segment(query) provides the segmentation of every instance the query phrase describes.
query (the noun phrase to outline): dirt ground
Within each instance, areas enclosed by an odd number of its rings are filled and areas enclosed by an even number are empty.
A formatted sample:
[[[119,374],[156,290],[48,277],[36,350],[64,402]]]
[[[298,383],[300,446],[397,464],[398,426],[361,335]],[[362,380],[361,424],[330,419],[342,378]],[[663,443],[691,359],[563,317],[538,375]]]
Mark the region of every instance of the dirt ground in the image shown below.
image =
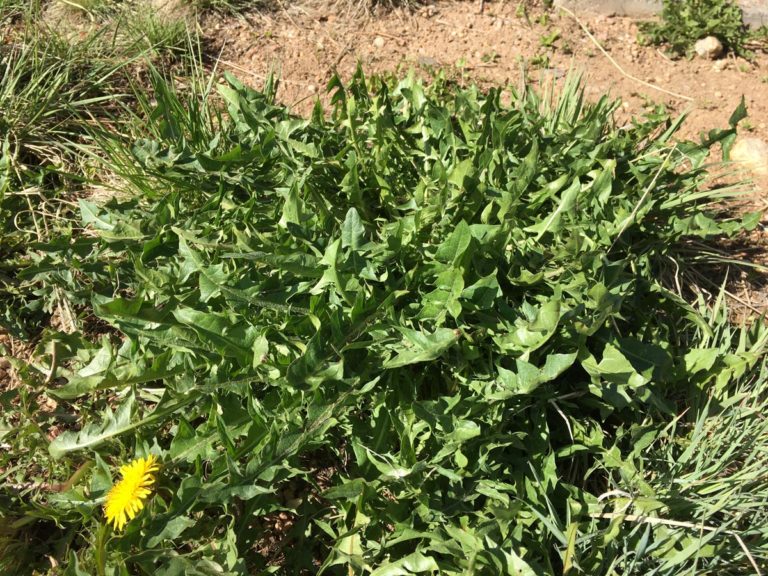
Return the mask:
[[[731,56],[718,61],[695,59],[672,60],[659,48],[642,46],[637,41],[637,23],[629,18],[578,13],[577,19],[563,11],[529,8],[523,13],[518,2],[469,0],[453,2],[445,0],[413,10],[402,9],[367,15],[317,0],[288,5],[276,12],[251,14],[246,18],[208,17],[201,29],[222,66],[258,88],[269,71],[276,71],[282,80],[278,98],[301,115],[308,112],[336,69],[343,79],[350,77],[359,61],[367,72],[403,72],[413,68],[427,75],[437,69],[483,86],[519,85],[523,63],[528,65],[530,82],[539,83],[564,76],[571,68],[584,73],[588,95],[596,98],[604,94],[623,100],[618,119],[622,123],[658,101],[677,113],[690,112],[680,136],[690,138],[713,128],[727,126],[728,119],[744,94],[750,118],[741,126],[746,135],[768,140],[768,55],[759,53],[752,62]],[[768,177],[756,182],[768,196]],[[580,23],[593,33],[594,40],[585,33]]]

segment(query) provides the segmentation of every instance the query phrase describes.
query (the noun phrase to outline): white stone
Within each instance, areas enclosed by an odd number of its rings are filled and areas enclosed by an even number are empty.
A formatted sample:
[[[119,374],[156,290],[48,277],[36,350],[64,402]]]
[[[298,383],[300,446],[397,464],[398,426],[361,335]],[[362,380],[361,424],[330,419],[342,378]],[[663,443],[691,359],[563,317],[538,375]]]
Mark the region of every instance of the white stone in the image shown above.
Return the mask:
[[[715,60],[724,54],[724,48],[719,39],[713,36],[708,36],[697,41],[694,46],[695,51],[700,57]]]
[[[768,144],[759,138],[751,137],[738,139],[731,150],[730,155],[731,160],[743,165],[757,174],[764,175],[768,175]]]
[[[382,36],[378,36],[373,40],[373,45],[377,48],[383,48],[385,44],[385,40]]]

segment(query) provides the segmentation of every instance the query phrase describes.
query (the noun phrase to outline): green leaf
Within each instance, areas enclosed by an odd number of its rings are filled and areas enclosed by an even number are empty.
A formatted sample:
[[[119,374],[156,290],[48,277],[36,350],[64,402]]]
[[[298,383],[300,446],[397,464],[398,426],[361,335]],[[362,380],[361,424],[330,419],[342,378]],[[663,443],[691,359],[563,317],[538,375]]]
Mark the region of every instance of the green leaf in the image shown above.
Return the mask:
[[[472,239],[472,235],[468,224],[462,220],[456,226],[447,239],[440,244],[435,255],[435,259],[439,262],[446,264],[458,264],[468,249]]]
[[[197,335],[201,343],[225,356],[236,358],[241,365],[250,365],[252,361],[252,336],[242,330],[241,326],[232,323],[230,319],[224,316],[199,311],[191,308],[177,307],[172,312],[174,318],[182,324],[189,326]]]
[[[81,218],[84,225],[91,225],[98,230],[110,231],[114,230],[115,226],[109,214],[103,212],[92,202],[81,199],[77,201],[81,212]]]
[[[98,446],[107,440],[134,429],[136,425],[132,422],[132,414],[136,407],[135,397],[131,391],[114,412],[108,408],[103,413],[104,419],[100,424],[92,423],[86,425],[79,432],[65,431],[54,439],[49,446],[49,452],[54,459],[58,459],[70,452]]]
[[[740,101],[738,105],[734,110],[728,120],[729,124],[732,128],[736,128],[739,122],[744,119],[748,117],[744,95],[742,95]]]
[[[563,192],[559,201],[552,212],[542,221],[538,224],[527,227],[526,231],[535,234],[535,239],[540,240],[546,233],[550,232],[555,233],[561,231],[561,222],[563,215],[570,213],[574,208],[579,194],[581,190],[581,184],[578,179],[574,179],[569,187]]]
[[[710,370],[718,359],[719,353],[718,349],[708,348],[698,348],[689,351],[684,358],[686,372],[693,374],[700,371],[706,371]]]
[[[133,419],[132,415],[136,405],[135,396],[131,391],[115,411],[108,408],[102,413],[104,417],[101,423],[88,423],[79,431],[65,431],[54,439],[49,445],[48,449],[51,456],[56,460],[71,452],[94,448],[109,440],[136,429],[162,420],[171,414],[177,412],[194,401],[197,397],[193,395],[183,398],[162,402],[148,415],[139,419]]]
[[[365,230],[357,210],[353,207],[348,211],[342,227],[341,243],[343,248],[351,248],[357,251],[363,243]]]
[[[365,480],[361,478],[354,478],[354,479],[339,485],[331,487],[323,493],[323,497],[332,500],[348,500],[353,501],[360,497],[364,492],[367,484]]]
[[[398,353],[383,364],[385,369],[397,368],[408,365],[432,361],[440,357],[457,343],[461,335],[460,331],[441,328],[432,333],[413,330],[403,327],[397,327],[398,331],[402,333],[405,337],[400,346],[394,349]]]
[[[435,573],[439,572],[440,568],[435,559],[420,552],[414,552],[394,562],[385,564],[372,571],[370,576],[404,576],[428,572]]]
[[[559,323],[561,314],[561,305],[559,299],[551,299],[533,310],[535,315],[533,319],[521,318],[516,322],[516,328],[511,332],[494,337],[494,341],[502,351],[513,351],[528,354],[536,350],[545,344],[554,335]]]
[[[157,519],[151,523],[146,533],[146,546],[153,548],[164,541],[178,538],[186,529],[196,525],[196,521],[186,516],[175,516],[171,518],[158,523]]]

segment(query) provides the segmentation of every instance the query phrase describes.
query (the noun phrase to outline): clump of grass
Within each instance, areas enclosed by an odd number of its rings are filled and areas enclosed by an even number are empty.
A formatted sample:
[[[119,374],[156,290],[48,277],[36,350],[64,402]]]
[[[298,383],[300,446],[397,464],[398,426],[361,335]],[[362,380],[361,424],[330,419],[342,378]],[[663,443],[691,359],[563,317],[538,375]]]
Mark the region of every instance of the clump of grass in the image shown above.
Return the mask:
[[[149,65],[171,66],[198,56],[195,31],[184,19],[148,11],[146,5],[102,3],[91,5],[105,20],[96,27],[86,20],[78,21],[83,27],[49,26],[50,22],[40,19],[40,7],[29,5],[24,10],[0,12],[15,21],[8,42],[0,45],[0,241],[0,296],[0,326],[14,335],[28,337],[39,332],[45,319],[56,307],[61,295],[47,300],[19,289],[18,267],[35,256],[27,250],[30,242],[70,236],[76,224],[71,219],[75,197],[82,194],[94,174],[93,159],[99,156],[90,136],[97,123],[108,123],[112,130],[122,130],[131,114],[125,114],[125,106],[131,106],[127,92],[136,78],[146,78]]]
[[[73,44],[30,27],[16,35],[11,43],[0,45],[0,258],[2,262],[0,325],[17,335],[28,333],[25,324],[38,320],[46,305],[18,292],[16,277],[17,257],[23,259],[30,242],[48,240],[60,233],[58,220],[72,213],[70,200],[66,197],[75,181],[67,175],[81,171],[82,151],[90,145],[84,130],[86,118],[98,116],[104,117],[117,109],[117,71],[121,68],[93,55],[96,36],[78,44]]]
[[[429,4],[423,0],[340,0],[336,3],[351,13],[368,14],[377,11],[381,11],[385,12],[397,9],[403,9],[412,11]]]
[[[2,139],[5,193],[3,197],[2,212],[8,221],[27,205],[35,222],[36,210],[31,208],[28,201],[8,190],[12,182],[23,187],[26,183],[44,185],[46,178],[55,177],[54,171],[70,169],[78,154],[78,146],[83,143],[83,118],[114,106],[115,100],[115,74],[119,66],[114,66],[108,61],[94,57],[93,48],[98,39],[95,35],[83,42],[74,44],[30,28],[13,38],[11,43],[0,45],[0,131]],[[35,227],[39,237],[46,225],[36,222]],[[6,246],[11,238],[4,236]]]
[[[287,0],[281,3],[280,0],[183,0],[200,12],[214,12],[231,15],[242,15],[254,10],[274,10],[282,8],[291,3]]]
[[[270,12],[289,9],[294,1],[292,0],[183,0],[201,13],[212,12],[236,16],[245,16],[251,11],[266,11]],[[415,9],[424,5],[423,0],[336,0],[333,4],[336,9],[353,14],[367,14],[377,9],[390,10],[397,8]]]
[[[131,46],[130,51],[143,52],[156,62],[158,57],[168,60],[177,60],[181,57],[191,55],[196,41],[194,28],[190,27],[184,17],[170,17],[139,9],[135,11],[132,10],[122,16],[122,20]]]
[[[45,0],[0,0],[0,22],[16,22],[23,19],[27,19],[32,17],[39,16],[45,4]]]

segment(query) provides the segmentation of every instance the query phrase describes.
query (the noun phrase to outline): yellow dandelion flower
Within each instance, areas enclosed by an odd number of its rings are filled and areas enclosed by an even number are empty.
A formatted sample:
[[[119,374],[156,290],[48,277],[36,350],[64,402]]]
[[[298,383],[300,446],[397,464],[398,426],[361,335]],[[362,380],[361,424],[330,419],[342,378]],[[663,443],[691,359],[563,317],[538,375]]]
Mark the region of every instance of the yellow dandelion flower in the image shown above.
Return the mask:
[[[114,485],[107,494],[104,510],[108,522],[112,523],[117,530],[122,530],[127,522],[135,517],[144,507],[144,501],[150,494],[155,478],[152,473],[159,470],[155,455],[150,455],[146,458],[140,458],[120,467],[121,480]]]

